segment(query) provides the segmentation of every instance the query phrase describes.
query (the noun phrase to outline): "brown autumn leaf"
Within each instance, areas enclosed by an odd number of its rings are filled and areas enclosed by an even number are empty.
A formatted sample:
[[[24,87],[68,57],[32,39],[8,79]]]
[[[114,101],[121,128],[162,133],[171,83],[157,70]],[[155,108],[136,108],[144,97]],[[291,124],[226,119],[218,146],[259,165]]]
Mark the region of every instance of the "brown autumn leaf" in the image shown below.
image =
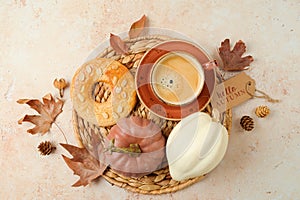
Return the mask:
[[[62,156],[69,168],[73,170],[74,174],[75,174],[81,177],[80,178],[77,182],[72,185],[74,187],[85,186],[89,184],[95,179],[102,175],[105,170],[107,166],[102,164],[85,148],[80,148],[72,145],[66,144],[59,144],[62,145],[73,157],[74,158],[69,158],[63,155]]]
[[[246,46],[244,42],[240,40],[237,42],[232,50],[230,50],[230,39],[226,39],[221,43],[221,47],[219,47],[219,54],[222,60],[223,64],[223,70],[228,71],[239,71],[248,69],[250,64],[253,60],[253,57],[249,55],[249,56],[242,57],[246,50]]]
[[[26,115],[17,122],[22,125],[22,122],[29,122],[35,124],[35,127],[31,129],[28,129],[27,132],[33,134],[40,133],[43,135],[47,132],[48,132],[56,118],[62,111],[62,109],[64,102],[60,99],[55,100],[51,94],[47,94],[42,98],[43,102],[37,99],[19,99],[16,103],[23,104],[27,104],[33,109],[37,111],[40,115]]]
[[[135,38],[139,36],[143,30],[145,26],[145,22],[147,18],[146,17],[144,14],[140,19],[132,24],[129,31],[129,37],[130,39]]]
[[[124,41],[118,36],[111,33],[110,36],[110,44],[112,48],[117,52],[115,53],[122,54],[128,54],[128,47]]]

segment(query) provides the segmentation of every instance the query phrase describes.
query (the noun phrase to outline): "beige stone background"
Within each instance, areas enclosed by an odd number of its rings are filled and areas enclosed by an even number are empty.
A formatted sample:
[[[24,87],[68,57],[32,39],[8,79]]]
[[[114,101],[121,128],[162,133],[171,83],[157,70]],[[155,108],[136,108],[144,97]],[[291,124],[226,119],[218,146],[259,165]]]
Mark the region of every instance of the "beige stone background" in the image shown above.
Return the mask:
[[[299,78],[300,48],[300,0],[248,0],[244,1],[204,0],[133,1],[59,0],[0,0],[0,135],[0,199],[7,199],[167,199],[300,199],[299,185],[300,181],[300,102],[300,82]],[[222,40],[229,38],[234,42],[241,39],[247,43],[248,51],[255,59],[247,73],[256,80],[258,88],[268,93],[273,97],[282,99],[281,103],[271,104],[262,99],[253,99],[233,109],[233,125],[228,150],[224,159],[219,166],[202,181],[176,193],[157,196],[146,196],[129,192],[109,184],[103,179],[99,179],[87,187],[73,188],[70,186],[78,179],[66,165],[60,155],[68,153],[58,145],[65,140],[55,125],[47,135],[31,135],[25,132],[31,125],[27,123],[18,126],[17,121],[25,114],[34,114],[28,106],[16,104],[18,98],[40,98],[48,92],[59,95],[52,85],[53,79],[63,77],[70,81],[75,71],[97,45],[108,38],[110,33],[126,32],[132,23],[145,13],[149,19],[149,26],[167,28],[181,32],[193,38],[213,56],[217,56],[216,49]],[[71,114],[72,106],[69,95],[69,90],[66,89],[64,111],[57,119],[59,126],[66,132],[69,143],[76,144],[73,132]],[[57,147],[55,153],[45,157],[40,156],[37,150],[37,145],[44,140],[51,140]],[[246,134],[239,126],[239,119],[244,115],[251,115],[255,121],[255,130]],[[268,105],[272,113],[265,119],[255,118],[254,109],[260,105]]]

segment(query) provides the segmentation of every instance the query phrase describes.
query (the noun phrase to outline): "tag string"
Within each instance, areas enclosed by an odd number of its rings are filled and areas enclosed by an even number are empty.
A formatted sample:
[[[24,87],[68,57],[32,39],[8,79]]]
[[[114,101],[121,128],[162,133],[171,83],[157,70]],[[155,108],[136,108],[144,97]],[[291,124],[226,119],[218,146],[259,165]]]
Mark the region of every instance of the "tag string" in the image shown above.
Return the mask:
[[[249,85],[250,87],[252,83],[250,82],[252,81],[250,81],[246,83],[246,88],[245,86],[246,91],[252,98],[254,97],[259,98],[263,98],[267,100],[267,101],[272,103],[276,103],[280,102],[280,100],[271,98],[269,95],[262,91],[255,88],[255,92],[257,92],[263,95],[257,96],[259,95],[251,94],[251,93],[249,89]]]

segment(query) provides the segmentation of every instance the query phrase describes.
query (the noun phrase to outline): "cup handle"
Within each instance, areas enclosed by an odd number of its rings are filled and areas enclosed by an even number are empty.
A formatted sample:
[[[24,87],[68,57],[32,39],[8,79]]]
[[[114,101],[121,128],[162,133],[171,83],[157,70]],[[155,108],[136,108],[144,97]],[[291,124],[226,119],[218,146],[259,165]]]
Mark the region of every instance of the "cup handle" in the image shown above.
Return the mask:
[[[217,61],[216,60],[213,60],[209,61],[203,64],[202,65],[205,70],[211,70],[217,67],[218,67]]]

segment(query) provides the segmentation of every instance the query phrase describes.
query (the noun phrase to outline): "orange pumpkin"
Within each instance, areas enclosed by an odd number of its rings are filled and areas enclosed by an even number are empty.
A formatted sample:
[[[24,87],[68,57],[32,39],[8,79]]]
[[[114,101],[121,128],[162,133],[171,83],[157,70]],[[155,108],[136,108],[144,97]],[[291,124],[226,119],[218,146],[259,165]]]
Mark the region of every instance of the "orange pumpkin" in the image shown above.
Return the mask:
[[[131,116],[130,118],[122,118],[117,124],[111,128],[110,132],[107,137],[107,141],[105,145],[105,150],[100,155],[100,161],[101,161],[108,165],[117,172],[126,176],[137,177],[148,174],[162,166],[165,156],[165,139],[161,132],[160,128],[154,123],[152,121],[135,116]]]

